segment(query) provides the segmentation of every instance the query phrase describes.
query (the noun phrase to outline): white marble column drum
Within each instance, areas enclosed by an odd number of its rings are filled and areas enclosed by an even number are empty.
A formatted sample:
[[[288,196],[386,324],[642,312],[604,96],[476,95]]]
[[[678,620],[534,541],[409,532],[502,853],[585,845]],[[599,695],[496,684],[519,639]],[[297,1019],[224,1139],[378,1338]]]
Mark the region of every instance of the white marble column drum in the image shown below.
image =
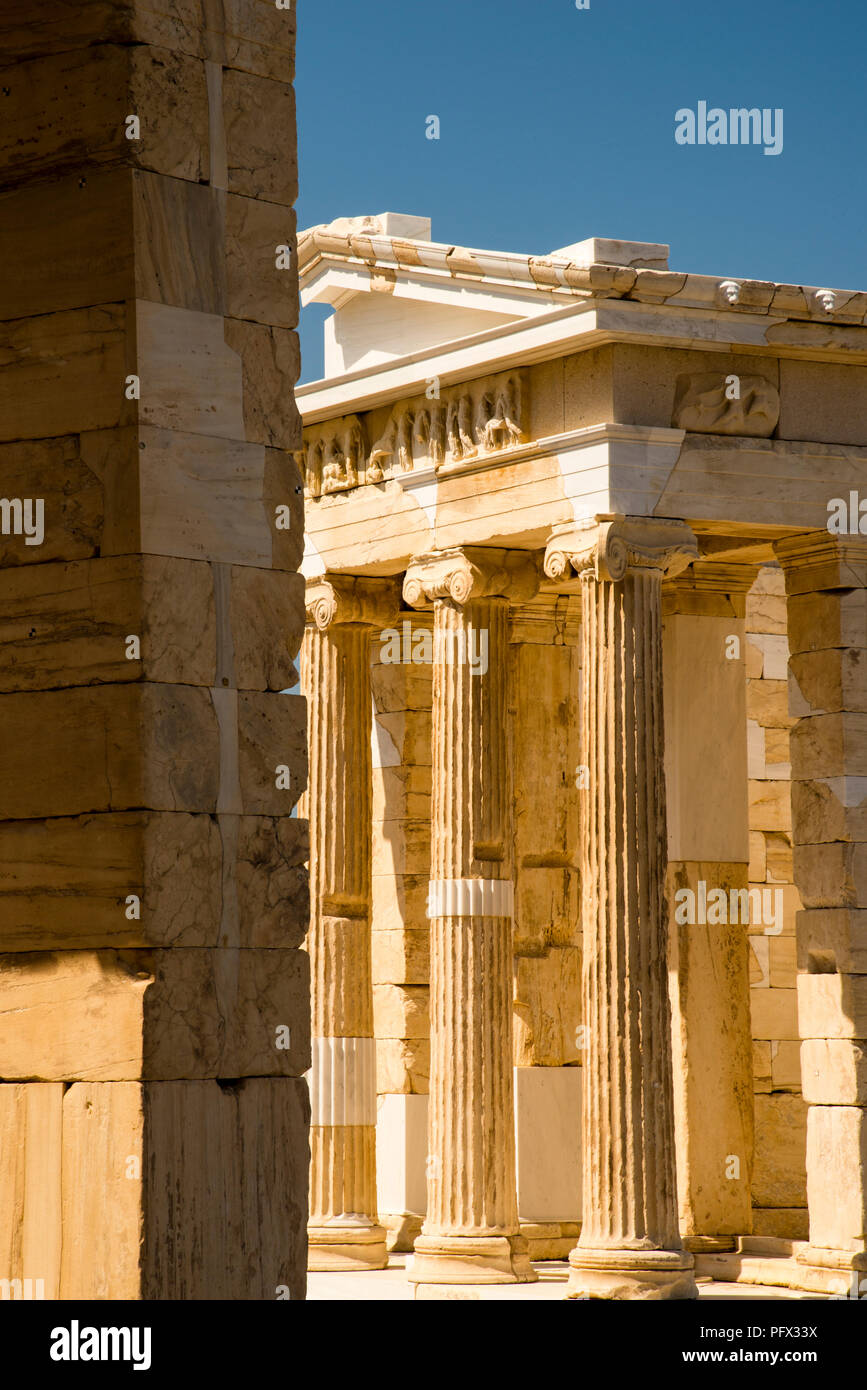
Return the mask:
[[[302,687],[308,701],[309,789],[300,813],[309,815],[311,911],[307,947],[311,960],[312,1002],[311,1151],[309,1269],[319,1271],[381,1269],[387,1264],[386,1233],[377,1223],[375,1154],[376,1088],[371,959],[371,718],[370,633],[394,621],[400,595],[396,582],[331,577],[307,583],[308,624],[302,651]]]
[[[528,600],[539,586],[537,565],[522,553],[464,548],[414,559],[407,572],[403,595],[411,607],[434,607],[433,772],[429,913],[431,936],[431,1055],[427,1217],[417,1241],[410,1279],[416,1283],[416,1297],[439,1297],[469,1284],[530,1282],[536,1278],[518,1224],[515,1168],[512,1046],[513,884],[509,828],[508,599]]]
[[[569,1298],[646,1299],[697,1297],[693,1255],[683,1251],[679,1234],[665,903],[666,835],[663,711],[661,589],[663,577],[681,572],[698,555],[694,537],[684,523],[608,516],[553,536],[545,552],[544,573],[555,582],[579,574],[582,594],[582,761],[590,771],[581,814],[582,875],[584,1052],[583,1153],[583,1225],[578,1244],[570,1255]]]

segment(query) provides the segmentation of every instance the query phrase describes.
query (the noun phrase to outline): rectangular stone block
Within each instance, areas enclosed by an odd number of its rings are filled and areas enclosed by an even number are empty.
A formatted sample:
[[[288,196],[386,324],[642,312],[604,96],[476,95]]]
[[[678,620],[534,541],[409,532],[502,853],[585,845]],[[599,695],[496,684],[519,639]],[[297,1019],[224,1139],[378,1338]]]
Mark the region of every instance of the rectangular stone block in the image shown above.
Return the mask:
[[[295,130],[295,102],[293,88],[287,84],[228,69],[223,73],[222,100],[228,170],[228,192],[291,206],[296,201],[298,189],[297,163],[294,140],[287,140],[283,146],[283,158],[275,159],[275,144],[280,132]]]
[[[209,175],[209,136],[208,97],[204,64],[195,58],[155,47],[100,44],[27,61],[0,70],[4,96],[4,119],[0,134],[0,185],[57,172],[109,164],[133,165],[194,182],[207,182]],[[137,114],[140,124],[137,138],[127,138],[127,116]],[[261,138],[271,139],[270,130]]]
[[[132,811],[127,813],[0,822],[0,948],[3,952],[159,945],[217,946],[221,919],[221,844],[218,826],[210,816]]]
[[[0,1279],[31,1281],[31,1296],[53,1300],[59,1298],[61,1247],[61,1132],[63,1084],[24,1085],[0,1083]]]
[[[810,1243],[815,1246],[843,1251],[862,1251],[867,1237],[867,1110],[852,1106],[831,1106],[810,1106],[807,1127],[807,1163],[810,1218]]]
[[[764,882],[767,874],[767,860],[766,837],[763,832],[751,830],[749,834],[749,849],[750,855],[748,867],[748,880]]]
[[[582,1056],[579,1032],[581,1021],[581,999],[580,984],[581,956],[580,947],[554,947],[541,956],[515,955],[514,1016],[514,1063],[520,1068],[532,1066],[559,1067],[577,1063]]]
[[[791,674],[801,698],[810,712],[817,715],[844,711],[867,712],[867,662],[862,648],[848,648],[804,653],[793,656],[791,664]]]
[[[93,559],[66,564],[52,563],[0,570],[0,691],[11,692],[140,680],[213,686],[216,668],[216,640],[213,574],[209,565],[148,555]]]
[[[265,452],[260,445],[143,426],[140,431],[140,454],[141,528],[139,548],[152,553],[264,568],[271,568],[275,513],[263,501],[265,478]]]
[[[63,1247],[60,1297],[66,1299],[214,1299],[245,1300],[303,1299],[305,1293],[309,1100],[305,1081],[291,1078],[256,1078],[221,1084],[214,1081],[80,1083],[69,1088],[63,1100]]]
[[[186,686],[149,684],[105,686],[0,696],[0,713],[5,735],[0,746],[0,820],[28,819],[145,807],[165,811],[216,811],[220,764],[217,720],[209,690]]]
[[[576,867],[568,864],[551,866],[522,864],[518,871],[515,900],[514,949],[531,955],[553,946],[562,947],[576,946],[580,941],[580,876]]]
[[[806,1139],[807,1107],[800,1096],[774,1094],[755,1096],[755,1156],[752,1181],[753,1206],[763,1208],[792,1208],[806,1206]]]
[[[143,382],[138,416],[142,424],[153,428],[187,434],[203,434],[230,441],[248,441],[244,420],[244,382],[238,353],[225,341],[223,316],[139,301],[136,305],[136,369]]]
[[[789,710],[788,684],[787,679],[779,680],[763,679],[756,681],[749,681],[747,688],[747,707],[750,718],[756,720],[761,727],[790,728],[794,722]]]
[[[0,324],[0,438],[12,440],[40,439],[130,424],[136,419],[136,403],[125,398],[126,375],[136,372],[134,344],[129,313],[124,304],[110,304],[16,320]],[[35,496],[32,481],[22,496]],[[52,519],[46,516],[46,534]]]
[[[225,204],[225,244],[226,312],[231,320],[244,320],[293,329],[299,320],[299,301],[296,238],[296,217],[292,208],[228,193]],[[289,265],[280,267],[277,262],[285,262],[287,256],[278,254],[280,247],[289,247]]]
[[[307,787],[307,750],[306,699],[300,696],[279,693],[250,691],[238,693],[238,760],[240,792],[244,810],[248,815],[287,816]]]
[[[374,775],[373,784],[372,815],[375,820],[386,820],[401,817],[416,819],[429,815],[432,783],[432,769],[427,766],[421,767],[402,763],[397,766],[377,769]]]
[[[430,879],[429,872],[422,874],[389,874],[378,853],[375,862],[382,866],[382,871],[372,874],[372,890],[374,937],[401,936],[411,932],[415,941],[429,940],[430,930],[427,915],[427,903]],[[380,847],[385,852],[387,844]]]
[[[522,1222],[575,1222],[580,1220],[582,1199],[581,1156],[582,1069],[578,1067],[537,1067],[517,1066],[515,1070],[516,1173],[519,1216]]]
[[[772,1076],[772,1090],[777,1091],[792,1091],[800,1094],[802,1088],[801,1069],[801,1045],[794,1041],[782,1041],[773,1045],[773,1055],[771,1068]]]
[[[746,631],[764,634],[774,634],[785,635],[787,631],[786,608],[786,600],[783,594],[765,592],[755,586],[746,597]]]
[[[0,958],[0,1073],[9,1080],[168,1080],[188,1078],[300,1075],[310,1066],[308,998],[310,961],[303,951],[175,949],[167,951],[74,951],[7,954]]]
[[[263,489],[266,517],[271,535],[271,568],[295,572],[301,567],[303,559],[305,518],[302,475],[292,451],[265,448],[265,456]]]
[[[300,374],[300,348],[297,334],[291,330],[226,318],[223,325],[225,344],[240,360],[242,375],[243,437],[250,441],[279,449],[294,449],[300,446],[300,418],[292,390]]]
[[[307,821],[298,817],[283,815],[277,818],[242,816],[238,822],[237,869],[235,889],[238,907],[238,937],[242,946],[275,949],[295,949],[302,945],[309,925],[310,899],[307,863],[309,856],[309,827]],[[220,939],[221,946],[231,944],[223,934]],[[221,828],[230,818],[220,817]]]
[[[867,974],[867,912],[842,908],[802,911],[797,914],[798,969],[804,972],[819,969],[844,972],[848,974]]]
[[[840,1039],[810,1039],[801,1044],[801,1065],[804,1098],[811,1104],[826,1105],[848,1105],[867,1106],[867,1043]]]
[[[801,780],[815,778],[867,778],[867,713],[842,712],[800,719],[791,734],[791,751],[794,779]]]
[[[269,0],[224,0],[218,8],[206,7],[203,15],[200,0],[89,0],[83,7],[72,0],[45,0],[37,12],[24,0],[6,0],[0,20],[0,50],[10,61],[79,48],[98,42],[150,44],[210,60],[232,67],[289,82],[294,77],[295,5],[280,10]]]
[[[866,648],[867,644],[867,589],[850,589],[828,592],[817,592],[794,595],[788,600],[789,626],[789,642],[792,655],[844,648]]]
[[[794,846],[795,876],[805,908],[867,907],[867,843],[836,843]]]
[[[430,969],[430,929],[412,930],[376,930],[372,934],[372,964],[374,984],[419,985],[429,985]]]
[[[43,502],[44,536],[40,544],[30,544],[25,533],[0,535],[0,567],[43,564],[55,560],[72,560],[97,554],[105,529],[106,491],[98,470],[85,457],[80,440],[73,435],[55,439],[25,440],[0,445],[0,475],[7,498],[29,499]],[[134,499],[127,515],[127,527],[137,519]]]
[[[751,1029],[753,1038],[773,1040],[794,1040],[799,1039],[796,988],[787,989],[758,986],[750,989]]]
[[[825,779],[792,781],[791,788],[793,835],[797,843],[814,845],[838,841],[867,841],[867,778],[852,775],[832,777]]]
[[[796,950],[794,937],[768,937],[769,947],[769,983],[771,988],[794,988],[796,975]]]
[[[867,975],[821,974],[800,974],[797,979],[799,1020],[801,1037],[805,1039],[867,1039]]]
[[[429,1009],[429,990],[427,986],[411,986],[386,983],[373,985],[374,1028],[376,1039],[428,1039],[430,1030]]]
[[[299,651],[304,629],[304,578],[300,574],[233,565],[231,572],[231,624],[234,676],[233,683],[239,689],[282,691],[295,685],[298,677],[293,659]]]
[[[789,783],[781,781],[760,781],[750,780],[749,785],[749,824],[751,829],[776,832],[791,832],[791,801]]]

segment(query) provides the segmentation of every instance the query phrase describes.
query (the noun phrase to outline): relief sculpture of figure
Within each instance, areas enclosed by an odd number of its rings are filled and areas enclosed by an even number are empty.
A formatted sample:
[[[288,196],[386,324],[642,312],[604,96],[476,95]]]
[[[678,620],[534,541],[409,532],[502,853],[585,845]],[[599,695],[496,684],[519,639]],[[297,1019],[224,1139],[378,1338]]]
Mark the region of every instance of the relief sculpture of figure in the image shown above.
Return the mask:
[[[346,485],[345,465],[346,461],[339,440],[333,436],[328,442],[325,449],[322,479],[322,493],[329,493],[344,489]]]
[[[398,424],[397,439],[397,448],[399,465],[403,472],[411,471],[413,467],[413,436],[414,416],[412,410],[405,410],[401,416]]]
[[[430,434],[429,445],[431,461],[437,466],[444,461],[445,455],[446,434],[445,429],[445,414],[442,404],[438,402],[432,406],[430,416]]]
[[[453,459],[471,458],[476,455],[477,449],[473,431],[473,398],[468,394],[458,398],[452,398],[448,405],[447,424],[447,431],[449,451]]]
[[[374,444],[369,457],[367,472],[367,481],[373,483],[381,483],[384,478],[384,470],[391,466],[396,445],[397,427],[395,419],[391,415],[384,433]]]
[[[521,386],[519,377],[512,377],[500,386],[497,394],[496,403],[485,430],[485,449],[498,449],[513,446],[524,441],[525,437],[520,423],[521,407]]]
[[[350,487],[355,487],[358,483],[366,455],[366,440],[363,425],[356,417],[351,417],[347,434],[346,445],[346,468],[347,482]]]
[[[322,491],[322,464],[323,446],[321,440],[309,440],[306,449],[305,475],[307,488],[311,497],[318,498]]]
[[[495,410],[493,394],[488,390],[481,397],[475,412],[475,433],[480,442],[482,450],[487,451],[498,446],[492,442],[492,427]]]

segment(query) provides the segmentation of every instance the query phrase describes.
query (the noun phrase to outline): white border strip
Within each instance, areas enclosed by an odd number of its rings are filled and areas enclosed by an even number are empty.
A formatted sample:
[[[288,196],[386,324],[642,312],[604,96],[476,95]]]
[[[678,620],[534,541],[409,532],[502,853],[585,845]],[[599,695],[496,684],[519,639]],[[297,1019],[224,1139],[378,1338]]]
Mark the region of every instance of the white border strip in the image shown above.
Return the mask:
[[[514,915],[514,887],[511,880],[468,879],[430,881],[427,908],[427,918],[482,916],[513,919]]]

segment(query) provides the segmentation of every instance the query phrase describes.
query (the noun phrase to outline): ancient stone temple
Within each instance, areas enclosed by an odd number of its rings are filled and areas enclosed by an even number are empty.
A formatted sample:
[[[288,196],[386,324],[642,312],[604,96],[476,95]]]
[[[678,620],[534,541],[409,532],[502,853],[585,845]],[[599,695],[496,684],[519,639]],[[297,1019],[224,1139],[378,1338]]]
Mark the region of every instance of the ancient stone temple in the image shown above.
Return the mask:
[[[303,1299],[307,1253],[309,1006],[306,824],[292,814],[307,784],[305,703],[291,688],[304,628],[303,486],[293,458],[302,434],[292,392],[299,368],[295,239],[294,8],[243,0],[203,6],[132,0],[77,4],[4,0],[0,23],[0,405],[0,1296],[56,1299]]]
[[[425,218],[384,214],[312,228],[298,242],[303,299],[334,306],[326,325],[325,378],[299,389],[307,504],[307,624],[301,676],[309,704],[312,1029],[311,1269],[381,1269],[390,1251],[411,1251],[416,1297],[458,1296],[471,1284],[532,1281],[532,1260],[569,1257],[571,1297],[694,1297],[699,1276],[845,1294],[867,1268],[867,879],[867,294],[671,271],[668,246],[592,239],[537,257],[433,243]]]

